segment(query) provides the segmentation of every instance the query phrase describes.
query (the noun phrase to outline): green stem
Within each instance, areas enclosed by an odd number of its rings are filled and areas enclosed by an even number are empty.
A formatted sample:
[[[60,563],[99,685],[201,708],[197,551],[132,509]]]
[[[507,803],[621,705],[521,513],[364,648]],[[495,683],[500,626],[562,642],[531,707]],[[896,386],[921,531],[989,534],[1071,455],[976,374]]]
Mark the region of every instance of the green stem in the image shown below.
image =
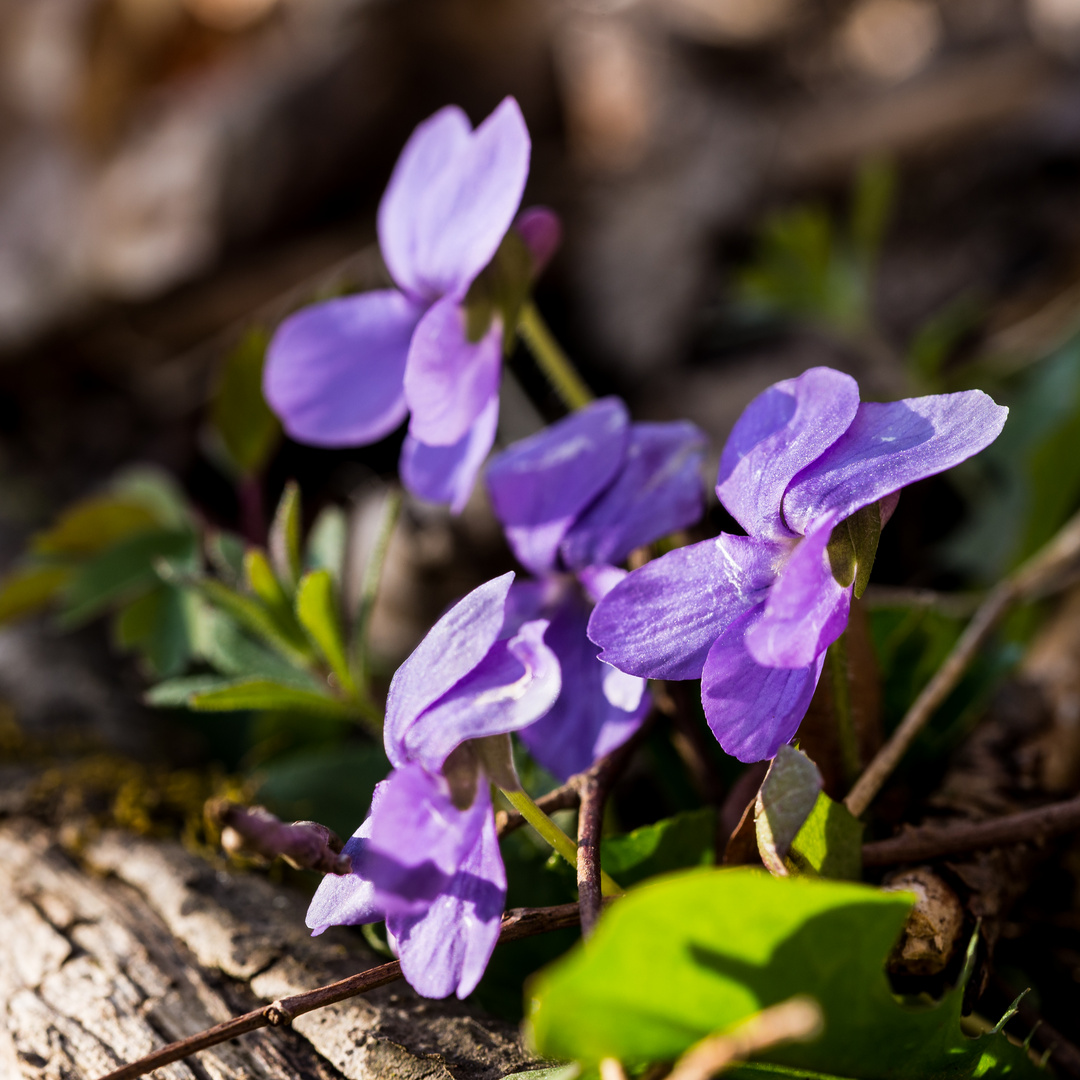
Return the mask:
[[[829,648],[827,655],[837,727],[837,735],[841,758],[847,779],[850,783],[858,775],[861,765],[858,742],[851,709],[846,633],[840,636]]]
[[[568,409],[574,410],[584,407],[594,400],[594,396],[582,379],[548,328],[532,300],[528,300],[523,305],[519,314],[517,330],[520,336],[532,353],[538,365]]]
[[[531,827],[561,856],[575,869],[577,864],[577,844],[547,816],[524,790],[511,791],[500,789],[507,800],[522,816]],[[604,896],[613,896],[623,892],[622,888],[605,872],[601,869],[601,891]]]

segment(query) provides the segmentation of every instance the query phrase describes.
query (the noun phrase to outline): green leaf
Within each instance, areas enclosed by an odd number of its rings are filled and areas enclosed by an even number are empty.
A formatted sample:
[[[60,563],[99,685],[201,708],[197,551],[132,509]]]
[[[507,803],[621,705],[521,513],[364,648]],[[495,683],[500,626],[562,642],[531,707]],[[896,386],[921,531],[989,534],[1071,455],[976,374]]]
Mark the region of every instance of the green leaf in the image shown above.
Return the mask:
[[[289,609],[289,601],[264,552],[257,548],[251,547],[245,553],[243,563],[245,581],[249,589],[269,608],[279,614]]]
[[[258,475],[265,469],[281,437],[281,425],[265,401],[262,390],[262,376],[269,335],[263,328],[251,328],[225,359],[211,403],[211,421],[231,461],[241,475],[248,476]]]
[[[191,640],[187,599],[181,590],[163,582],[119,611],[114,626],[115,638],[120,649],[137,651],[155,676],[161,678],[176,675],[183,670],[191,655]]]
[[[801,872],[828,878],[858,880],[861,876],[862,823],[852,815],[842,803],[835,802],[821,791],[808,816],[792,842],[790,857],[791,864]]]
[[[302,689],[293,685],[263,678],[249,678],[236,680],[204,690],[197,690],[190,694],[187,701],[189,707],[198,711],[276,710],[304,712],[348,718],[349,713],[345,705],[337,699],[316,691]]]
[[[152,687],[144,694],[143,699],[146,704],[161,708],[188,708],[192,694],[228,687],[233,684],[234,680],[223,678],[218,675],[200,675],[179,677],[166,680]]]
[[[329,665],[340,686],[350,694],[355,688],[347,657],[336,592],[332,576],[328,570],[316,570],[308,573],[301,579],[296,596],[296,611],[298,619],[311,640],[317,647]]]
[[[110,496],[97,496],[76,503],[62,513],[53,526],[35,536],[30,547],[35,554],[54,556],[91,557],[135,535],[161,529],[158,520],[150,510],[139,503]]]
[[[295,666],[276,652],[271,651],[251,638],[232,618],[210,605],[200,602],[194,621],[194,649],[199,656],[225,676],[261,676],[307,689],[318,690],[320,685],[306,669]]]
[[[823,779],[816,765],[803,753],[787,744],[779,749],[770,766],[756,798],[755,825],[758,848],[765,866],[774,874],[785,876],[789,871],[785,861],[794,841],[808,819],[817,801],[823,785]]]
[[[293,480],[286,485],[276,511],[269,535],[269,547],[271,563],[281,583],[291,591],[296,586],[301,572],[301,511],[299,487]]]
[[[141,465],[123,470],[112,479],[109,486],[110,491],[119,498],[145,507],[162,528],[174,530],[194,529],[195,523],[191,508],[184,493],[172,475],[157,466]]]
[[[324,569],[330,572],[339,589],[344,579],[348,531],[347,516],[339,506],[328,505],[318,515],[309,533],[306,549],[305,562],[308,569]]]
[[[531,986],[530,1034],[539,1053],[592,1065],[609,1056],[633,1065],[672,1060],[699,1040],[800,993],[818,1000],[826,1019],[823,1035],[814,1042],[773,1047],[760,1056],[792,1070],[870,1080],[914,1080],[929,1077],[1044,1077],[1023,1051],[999,1034],[969,1040],[960,1032],[961,986],[932,1007],[906,1008],[892,995],[883,967],[914,899],[908,894],[885,893],[868,886],[798,877],[774,878],[760,871],[738,868],[689,871],[638,887],[604,913],[591,940],[541,973]]]
[[[273,613],[252,597],[246,596],[212,578],[196,578],[187,583],[207,601],[220,609],[267,644],[292,664],[299,667],[305,667],[311,662],[311,651],[306,639],[289,627],[283,627]]]
[[[69,580],[73,571],[71,567],[60,565],[31,565],[14,570],[0,581],[0,623],[9,622],[41,610],[53,602]]]
[[[630,885],[649,877],[679,869],[713,864],[715,857],[716,813],[711,807],[680,814],[637,829],[627,834],[601,839],[601,866],[623,885]]]
[[[543,1068],[526,1070],[509,1074],[502,1080],[577,1080],[581,1075],[580,1066],[572,1063],[565,1065],[559,1065]]]
[[[233,533],[224,531],[215,531],[208,534],[204,544],[207,556],[212,567],[227,585],[235,587],[242,583],[244,575],[244,561],[247,545],[241,537]]]
[[[63,593],[62,625],[71,628],[86,622],[117,602],[129,601],[156,585],[160,579],[156,566],[160,560],[193,567],[197,555],[196,540],[192,533],[185,531],[159,531],[141,533],[115,544],[88,561],[73,574]]]

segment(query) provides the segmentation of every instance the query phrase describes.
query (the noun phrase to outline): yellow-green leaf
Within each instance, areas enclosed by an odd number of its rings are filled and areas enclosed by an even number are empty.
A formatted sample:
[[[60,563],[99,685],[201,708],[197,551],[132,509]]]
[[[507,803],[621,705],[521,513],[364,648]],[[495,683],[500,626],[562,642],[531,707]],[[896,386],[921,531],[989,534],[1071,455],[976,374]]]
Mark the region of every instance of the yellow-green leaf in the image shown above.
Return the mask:
[[[317,570],[308,573],[302,579],[297,590],[296,607],[297,617],[312,641],[323,655],[342,688],[349,693],[353,693],[354,685],[348,662],[336,592],[331,574],[326,570]]]

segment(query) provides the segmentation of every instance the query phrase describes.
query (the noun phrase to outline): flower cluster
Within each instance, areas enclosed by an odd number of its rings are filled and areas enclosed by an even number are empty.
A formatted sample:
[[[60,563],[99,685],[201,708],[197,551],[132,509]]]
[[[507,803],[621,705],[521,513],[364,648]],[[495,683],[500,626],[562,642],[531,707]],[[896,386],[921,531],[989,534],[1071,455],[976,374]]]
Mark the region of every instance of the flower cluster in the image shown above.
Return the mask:
[[[707,440],[691,423],[631,423],[625,405],[615,397],[599,400],[499,454],[487,468],[486,481],[493,506],[517,559],[535,577],[515,582],[509,595],[514,620],[545,618],[550,624],[544,639],[560,660],[563,690],[551,712],[519,734],[535,759],[562,779],[588,768],[598,758],[622,743],[640,724],[649,706],[645,680],[600,663],[585,631],[593,604],[627,574],[619,566],[632,550],[698,522],[705,508],[700,473]]]
[[[466,996],[476,987],[497,941],[507,884],[493,822],[489,781],[509,789],[517,786],[507,734],[525,727],[549,710],[560,690],[559,662],[543,642],[546,620],[523,622],[512,635],[505,632],[507,598],[514,575],[510,572],[477,588],[448,611],[394,675],[388,698],[383,743],[394,771],[377,787],[369,816],[344,848],[354,867],[349,876],[324,878],[310,905],[306,921],[316,935],[331,925],[367,923],[384,919],[407,980],[421,993],[429,997]]]
[[[301,442],[330,447],[365,445],[387,436],[411,415],[400,463],[401,480],[417,495],[461,510],[495,438],[504,337],[528,286],[558,245],[559,225],[553,214],[539,207],[524,213],[509,237],[529,170],[530,138],[516,101],[509,97],[474,131],[460,108],[446,107],[418,126],[401,153],[378,210],[379,247],[397,289],[378,290],[311,305],[282,322],[269,347],[264,377],[265,397],[291,436]],[[512,250],[499,267],[490,265],[508,243]],[[477,286],[486,271],[492,279],[484,289]]]
[[[745,762],[769,758],[795,734],[818,682],[827,648],[845,630],[852,596],[867,580],[881,527],[893,512],[902,487],[950,468],[988,446],[1000,433],[1008,412],[979,390],[881,403],[860,402],[856,380],[833,369],[817,368],[771,387],[752,401],[735,425],[720,459],[717,496],[748,535],[724,535],[674,551],[630,574],[601,600],[589,621],[588,636],[602,648],[601,658],[626,673],[648,678],[701,679],[702,703],[711,728],[726,751]]]

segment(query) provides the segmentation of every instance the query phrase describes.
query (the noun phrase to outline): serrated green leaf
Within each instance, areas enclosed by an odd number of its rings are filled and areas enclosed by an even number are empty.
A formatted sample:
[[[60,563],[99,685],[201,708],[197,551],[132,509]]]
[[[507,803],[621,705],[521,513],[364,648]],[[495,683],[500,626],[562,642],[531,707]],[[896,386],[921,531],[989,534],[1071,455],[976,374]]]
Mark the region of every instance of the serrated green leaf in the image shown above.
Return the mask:
[[[207,536],[204,545],[209,562],[216,572],[227,585],[234,587],[240,584],[243,579],[244,571],[243,563],[247,545],[241,537],[233,533],[221,530],[212,532]]]
[[[789,872],[785,861],[793,843],[814,809],[823,785],[823,779],[816,765],[802,752],[788,745],[782,745],[771,763],[757,796],[755,808],[755,827],[758,847],[763,863],[772,873],[784,876]]]
[[[83,624],[118,602],[130,601],[156,585],[160,579],[156,568],[160,560],[192,568],[197,556],[196,539],[189,531],[159,531],[139,533],[113,545],[85,563],[73,574],[62,594],[63,609],[60,618],[62,625],[69,628]]]
[[[31,565],[13,571],[0,580],[0,623],[13,621],[43,609],[51,604],[68,582],[73,571],[71,567],[60,565]]]
[[[246,476],[258,475],[265,469],[281,438],[281,425],[265,401],[262,390],[262,376],[269,335],[264,328],[252,328],[226,356],[211,404],[211,420],[231,461],[239,473]]]
[[[84,558],[93,556],[134,535],[160,530],[159,522],[151,511],[140,503],[111,496],[96,496],[81,501],[66,509],[49,529],[36,535],[31,542],[31,552],[41,555]]]
[[[842,803],[835,802],[822,791],[791,845],[790,860],[793,866],[802,872],[835,879],[857,880],[862,876],[861,852],[863,824],[852,815]]]
[[[791,1070],[867,1080],[921,1080],[926,1077],[1044,1077],[1023,1051],[999,1034],[968,1040],[960,1030],[962,987],[952,991],[934,1007],[907,1008],[892,995],[884,965],[914,898],[854,884],[795,877],[773,878],[761,871],[739,868],[691,871],[639,886],[602,915],[592,939],[541,973],[531,985],[530,1036],[539,1053],[592,1065],[609,1056],[631,1065],[673,1060],[700,1039],[743,1021],[760,1010],[802,993],[818,1001],[826,1018],[823,1034],[814,1042],[773,1047],[760,1057]]]
[[[348,531],[347,516],[339,506],[329,505],[319,513],[309,533],[305,555],[306,567],[311,570],[324,569],[329,571],[340,589],[344,576]]]
[[[188,697],[188,707],[198,711],[230,711],[263,710],[296,711],[344,718],[349,718],[349,711],[341,701],[326,694],[263,678],[237,679],[227,685],[194,692]]]
[[[185,494],[172,475],[159,467],[147,465],[138,465],[121,471],[110,482],[109,491],[119,498],[138,504],[148,509],[162,528],[178,530],[191,529],[195,526],[192,511]]]
[[[299,583],[296,598],[296,613],[299,621],[330,667],[340,686],[348,693],[353,693],[355,686],[348,662],[346,645],[343,634],[337,595],[332,576],[328,570],[315,570],[306,574]]]
[[[254,598],[244,595],[212,578],[191,579],[188,584],[209,602],[219,608],[294,665],[303,668],[311,662],[311,651],[306,639],[299,638],[287,628],[283,629],[272,613]]]
[[[301,571],[301,507],[299,487],[293,480],[286,485],[276,511],[269,535],[270,560],[279,579],[290,591],[296,587]]]
[[[233,684],[234,680],[215,675],[203,675],[187,676],[169,679],[152,687],[144,694],[143,699],[146,704],[161,708],[187,708],[191,697],[194,693],[228,687]]]
[[[194,649],[199,656],[224,676],[264,676],[275,681],[287,683],[306,689],[319,690],[319,684],[309,671],[295,666],[276,652],[271,651],[251,638],[234,620],[218,609],[201,602],[194,620]]]
[[[136,651],[156,677],[163,678],[176,675],[185,668],[191,654],[191,638],[186,599],[181,590],[169,584],[161,583],[119,611],[114,622],[114,633],[117,644],[123,650]]]

